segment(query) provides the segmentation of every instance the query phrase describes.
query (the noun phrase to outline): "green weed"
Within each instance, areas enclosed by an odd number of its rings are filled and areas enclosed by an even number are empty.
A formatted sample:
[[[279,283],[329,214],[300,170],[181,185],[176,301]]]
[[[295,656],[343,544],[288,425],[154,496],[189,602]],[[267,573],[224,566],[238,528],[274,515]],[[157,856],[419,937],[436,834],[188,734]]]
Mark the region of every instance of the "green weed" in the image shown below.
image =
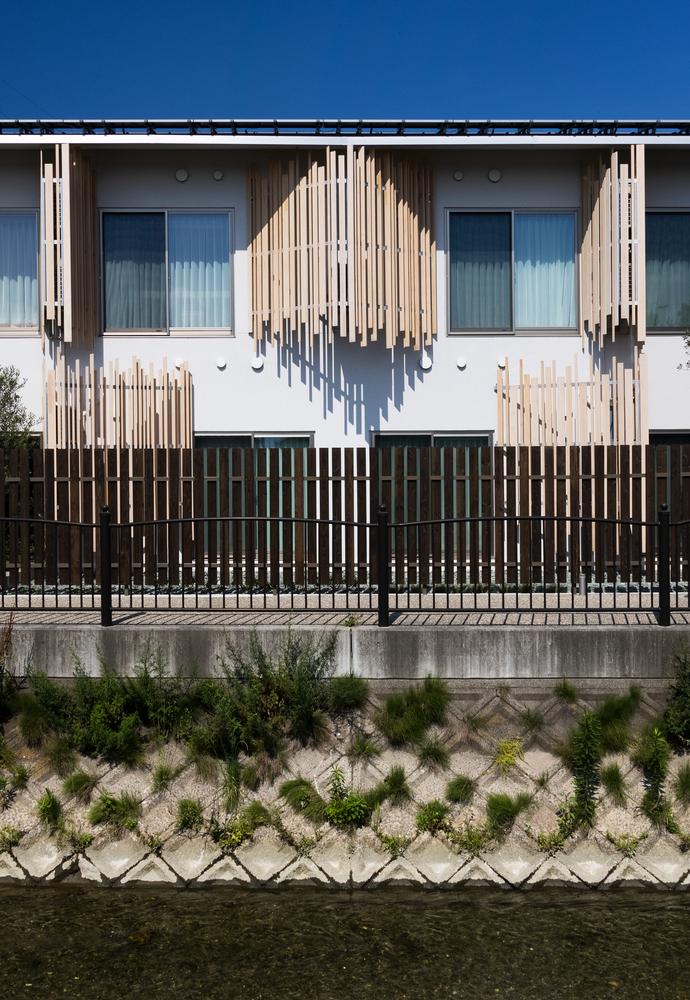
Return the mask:
[[[117,832],[136,830],[141,816],[142,808],[140,799],[131,793],[124,792],[117,796],[103,790],[89,811],[89,822],[93,825],[107,825]]]
[[[191,798],[183,798],[178,801],[177,805],[176,830],[178,833],[187,832],[195,832],[201,829],[204,823],[203,808],[199,800]]]
[[[56,831],[60,825],[62,820],[62,806],[58,798],[50,789],[46,789],[41,797],[37,801],[36,809],[39,820],[44,826],[52,832]]]
[[[453,803],[463,805],[468,805],[472,800],[475,789],[475,782],[471,779],[460,774],[449,781],[446,788],[446,798]]]
[[[376,725],[393,746],[420,743],[430,725],[442,725],[445,719],[445,713],[449,698],[448,688],[444,681],[437,678],[427,677],[422,684],[388,697],[381,708],[376,714]]]
[[[78,770],[67,776],[63,782],[63,791],[65,795],[76,797],[80,802],[85,803],[90,801],[98,781],[98,776],[89,772]]]
[[[330,711],[335,715],[349,713],[363,708],[367,701],[369,693],[369,683],[364,678],[351,673],[347,675],[332,678],[329,685],[328,698]]]
[[[620,807],[624,807],[627,799],[624,779],[620,767],[615,762],[602,768],[600,775],[601,784],[608,796],[614,804]]]
[[[416,818],[416,824],[418,831],[423,832],[436,833],[445,826],[448,810],[448,806],[439,800],[432,800],[419,808]]]
[[[417,747],[417,757],[421,765],[434,770],[447,770],[450,758],[450,752],[445,744],[437,737],[426,737],[420,741]]]

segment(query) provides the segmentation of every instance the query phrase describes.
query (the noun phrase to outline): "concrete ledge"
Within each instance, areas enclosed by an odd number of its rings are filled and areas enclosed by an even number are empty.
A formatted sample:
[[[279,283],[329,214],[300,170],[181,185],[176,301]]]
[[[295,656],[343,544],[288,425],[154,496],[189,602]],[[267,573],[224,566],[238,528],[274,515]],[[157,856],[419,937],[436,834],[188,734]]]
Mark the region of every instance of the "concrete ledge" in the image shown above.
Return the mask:
[[[450,679],[497,680],[553,678],[642,679],[671,677],[673,654],[690,646],[690,626],[663,628],[656,626],[480,626],[460,627],[444,625],[380,629],[375,627],[337,628],[336,672],[343,675],[351,670],[373,680],[410,680],[432,674]],[[57,678],[70,678],[78,661],[88,673],[97,673],[102,660],[128,675],[149,645],[158,648],[170,670],[207,676],[215,673],[227,645],[247,642],[253,630],[271,648],[285,639],[289,630],[284,626],[237,627],[122,624],[107,630],[95,625],[64,625],[21,624],[14,627],[10,666],[21,675],[31,666]],[[291,630],[316,636],[327,634],[324,626],[295,625]]]

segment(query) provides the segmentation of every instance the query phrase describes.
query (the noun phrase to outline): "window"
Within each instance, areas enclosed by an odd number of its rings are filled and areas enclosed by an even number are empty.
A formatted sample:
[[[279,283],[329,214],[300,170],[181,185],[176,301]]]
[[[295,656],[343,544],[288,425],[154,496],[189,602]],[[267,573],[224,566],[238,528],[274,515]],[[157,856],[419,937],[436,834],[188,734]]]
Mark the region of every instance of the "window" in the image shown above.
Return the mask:
[[[646,264],[647,324],[649,328],[664,329],[687,329],[690,325],[690,213],[674,212],[653,212],[646,215]]]
[[[197,434],[194,439],[195,447],[200,448],[228,448],[233,447],[250,448],[307,448],[312,446],[313,438],[312,434],[277,435],[231,434]]]
[[[402,434],[382,432],[374,434],[374,443],[376,448],[407,447],[490,447],[492,442],[492,432],[470,432],[428,433],[414,432],[407,434]]]
[[[103,212],[104,327],[107,332],[128,331],[166,332],[170,330],[229,330],[231,326],[230,275],[230,216],[228,212]]]
[[[36,212],[0,212],[0,328],[38,329],[38,237]]]
[[[575,212],[466,212],[449,213],[450,327],[452,331],[511,331],[517,329],[576,329],[575,258]]]
[[[671,445],[686,445],[690,444],[690,430],[653,431],[649,431],[649,441],[650,445],[666,446]]]

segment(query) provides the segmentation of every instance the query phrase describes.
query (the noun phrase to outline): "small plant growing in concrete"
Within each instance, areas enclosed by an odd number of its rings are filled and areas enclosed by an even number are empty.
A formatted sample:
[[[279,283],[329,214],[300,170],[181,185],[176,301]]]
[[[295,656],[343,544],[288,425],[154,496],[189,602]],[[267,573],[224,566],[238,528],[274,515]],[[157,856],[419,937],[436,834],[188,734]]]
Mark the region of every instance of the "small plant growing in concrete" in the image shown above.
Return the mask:
[[[377,809],[387,801],[394,807],[400,807],[412,799],[404,768],[400,765],[393,765],[389,771],[386,777],[371,789],[366,792],[364,796],[371,810]]]
[[[641,806],[643,812],[658,829],[666,829],[669,833],[676,834],[680,832],[678,824],[673,815],[671,805],[665,794],[665,785],[671,753],[671,749],[659,726],[650,725],[644,729],[637,740],[632,756],[633,762],[641,769],[645,791]]]
[[[371,806],[366,797],[348,788],[342,770],[335,766],[329,782],[330,799],[325,808],[325,816],[331,824],[340,828],[351,828],[363,826],[368,820],[371,814]]]
[[[449,807],[439,800],[433,800],[424,805],[417,811],[416,822],[417,829],[421,832],[435,833],[445,827]]]
[[[427,677],[422,684],[388,697],[381,708],[376,714],[376,725],[393,746],[402,746],[406,744],[417,744],[422,740],[430,726],[444,724],[447,705],[450,697],[446,683],[438,678]]]
[[[535,780],[535,785],[537,789],[542,790],[547,788],[549,784],[551,777],[551,773],[547,770],[539,774]]]
[[[386,851],[390,854],[392,858],[398,858],[403,855],[410,843],[410,838],[400,835],[395,835],[379,834],[379,840]]]
[[[61,825],[58,836],[58,840],[61,845],[66,845],[73,851],[78,854],[82,853],[90,846],[93,841],[93,836],[90,832],[82,830],[70,823]]]
[[[462,852],[475,857],[490,846],[492,838],[492,833],[487,823],[477,826],[467,823],[459,829],[449,827],[445,831],[446,835],[452,844]]]
[[[8,825],[0,827],[0,853],[7,852],[20,843],[23,833],[16,828]]]
[[[494,764],[499,771],[505,775],[515,768],[520,760],[524,758],[523,744],[521,738],[518,737],[514,738],[508,738],[499,740],[494,758]]]
[[[103,790],[89,812],[89,822],[93,825],[109,825],[115,832],[130,831],[136,831],[142,810],[141,799],[130,793],[124,792],[117,796]]]
[[[76,754],[72,746],[67,738],[63,736],[54,736],[45,744],[45,753],[49,764],[52,770],[59,776],[64,777],[74,770],[76,763]]]
[[[190,798],[183,798],[178,801],[177,808],[177,815],[175,828],[178,833],[187,832],[195,832],[201,829],[204,823],[203,808],[199,800]]]
[[[606,794],[615,805],[620,807],[624,807],[627,799],[624,778],[618,763],[612,763],[602,768],[600,776],[601,780],[601,784]]]
[[[446,797],[451,803],[461,805],[467,805],[471,802],[474,795],[475,787],[475,782],[471,779],[463,775],[459,775],[450,780],[446,788]]]
[[[685,763],[680,766],[674,784],[674,790],[677,800],[684,806],[690,805],[690,764]]]
[[[350,713],[362,709],[367,701],[369,693],[369,684],[365,678],[352,674],[331,678],[328,695],[329,701],[329,709],[333,715]]]
[[[363,732],[358,732],[353,738],[347,753],[351,761],[371,761],[381,754],[381,747],[377,740]]]
[[[615,835],[607,830],[606,836],[608,841],[621,853],[626,857],[633,858],[635,855],[641,842],[647,838],[647,834],[643,833],[637,837],[629,834]]]
[[[81,803],[88,803],[91,799],[98,781],[98,776],[93,773],[81,770],[77,770],[63,780],[63,791],[65,795],[76,797]]]
[[[532,801],[532,796],[527,793],[519,793],[513,797],[503,793],[489,794],[486,801],[487,815],[489,828],[495,836],[504,836],[509,833],[518,815],[529,807]]]
[[[326,803],[316,790],[312,783],[300,777],[296,777],[285,782],[280,786],[279,794],[291,808],[300,813],[312,822],[318,825],[324,822],[326,818]]]
[[[210,837],[225,852],[234,849],[252,836],[256,829],[262,826],[274,825],[276,819],[260,801],[256,800],[247,805],[235,818],[228,820],[224,823],[219,822],[215,815],[212,816],[207,829]]]
[[[447,747],[439,737],[427,737],[420,741],[417,747],[417,757],[421,765],[432,770],[445,770],[449,767],[450,753]]]
[[[152,778],[152,789],[154,793],[159,793],[166,790],[170,785],[177,775],[178,771],[168,763],[161,761],[154,768]]]
[[[543,730],[544,726],[544,717],[542,713],[536,709],[530,708],[526,708],[521,714],[521,720],[526,733],[530,736],[535,735]]]
[[[668,701],[663,718],[663,730],[670,745],[678,753],[685,754],[690,751],[690,652],[685,652],[674,657],[675,680],[671,687]]]
[[[477,712],[469,712],[464,715],[463,720],[467,726],[468,732],[474,735],[479,735],[484,732],[485,732],[488,726],[488,719]]]
[[[577,690],[573,684],[564,677],[554,688],[554,695],[564,703],[573,705],[577,702],[578,698]]]
[[[46,789],[43,794],[38,800],[36,809],[40,822],[53,833],[59,828],[62,820],[62,806],[58,798],[50,789]]]
[[[14,800],[18,792],[27,786],[29,774],[28,770],[25,766],[11,763],[8,768],[6,774],[0,774],[0,809],[5,809],[9,807]]]

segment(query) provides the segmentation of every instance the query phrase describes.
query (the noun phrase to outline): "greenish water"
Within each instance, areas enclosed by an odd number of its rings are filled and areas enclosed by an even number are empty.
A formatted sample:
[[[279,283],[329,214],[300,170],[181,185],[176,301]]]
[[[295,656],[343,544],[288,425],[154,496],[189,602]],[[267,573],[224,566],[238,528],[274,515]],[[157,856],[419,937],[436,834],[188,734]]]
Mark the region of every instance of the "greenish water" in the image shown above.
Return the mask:
[[[524,893],[471,890],[438,893],[385,890],[354,894],[294,890],[274,893],[225,889],[174,891],[113,890],[64,885],[52,887],[0,888],[0,996],[108,1000],[135,997],[341,1000],[427,998],[537,998],[541,1000],[616,998],[690,999],[688,936],[690,929],[690,896],[630,890],[605,893],[553,890]]]

